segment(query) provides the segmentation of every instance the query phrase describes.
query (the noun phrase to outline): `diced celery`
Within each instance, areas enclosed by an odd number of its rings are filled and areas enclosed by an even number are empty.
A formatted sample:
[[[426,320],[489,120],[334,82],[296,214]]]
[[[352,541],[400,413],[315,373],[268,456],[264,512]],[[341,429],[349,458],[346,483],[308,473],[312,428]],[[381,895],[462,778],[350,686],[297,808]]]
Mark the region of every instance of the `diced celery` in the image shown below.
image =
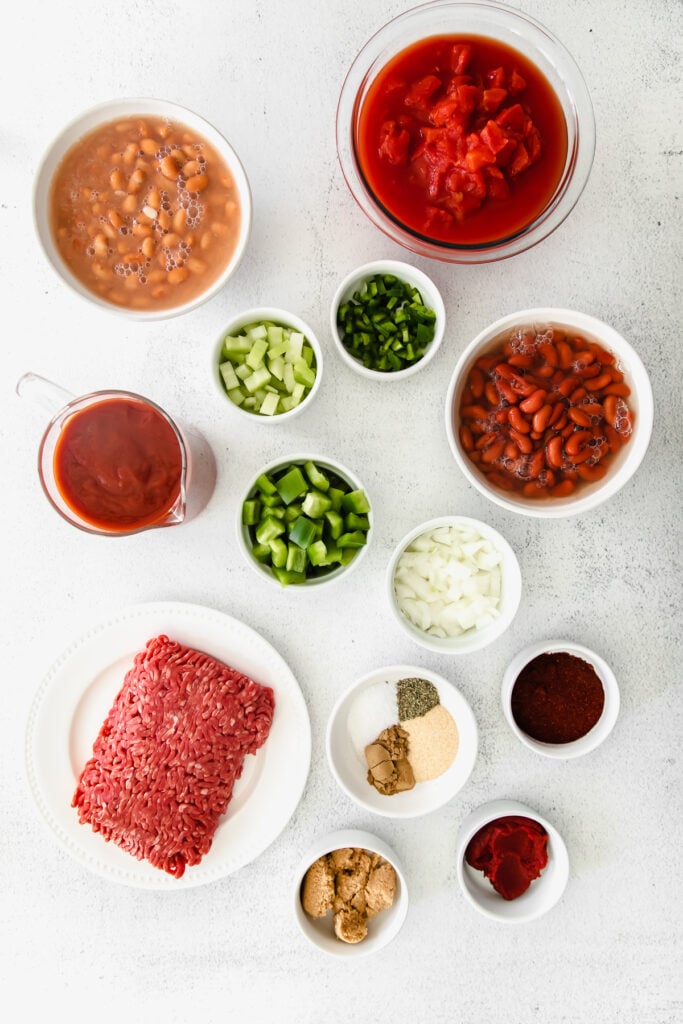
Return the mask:
[[[278,357],[269,358],[268,363],[268,368],[272,376],[276,378],[279,381],[283,381],[284,369],[284,361],[281,356],[276,356]]]
[[[294,371],[292,364],[286,361],[285,360],[283,372],[283,381],[289,394],[293,392],[295,386]]]
[[[263,366],[265,355],[268,349],[268,343],[266,337],[259,337],[254,343],[249,353],[246,358],[246,362],[253,370],[257,370]]]
[[[265,366],[260,369],[256,370],[248,377],[244,381],[244,385],[249,393],[253,394],[270,381],[271,375]]]
[[[219,369],[226,390],[229,391],[239,386],[239,379],[236,374],[232,363],[228,360],[220,364]]]
[[[228,391],[228,396],[233,403],[237,406],[241,406],[245,400],[245,396],[243,391],[239,386]]]
[[[246,328],[247,335],[252,341],[258,341],[267,338],[267,327],[263,324],[255,324],[257,325],[252,325]]]
[[[262,415],[270,416],[275,415],[278,409],[279,399],[278,394],[269,393],[261,404],[260,411]]]
[[[312,388],[315,381],[315,372],[307,366],[304,360],[297,360],[293,365],[294,379],[296,383],[308,388]]]
[[[270,349],[283,343],[283,330],[282,326],[270,323],[267,326],[268,345]]]
[[[246,336],[226,336],[223,341],[222,351],[225,356],[229,357],[234,354],[247,354],[251,348],[251,342]]]
[[[306,342],[305,342],[302,349],[302,357],[309,368],[313,366],[314,358],[314,353],[312,347]]]
[[[235,367],[235,372],[238,379],[243,381],[251,375],[252,371],[250,367],[245,362]]]
[[[294,362],[302,357],[302,351],[305,338],[301,332],[291,331],[289,338],[289,347],[285,354],[285,360],[288,362]]]

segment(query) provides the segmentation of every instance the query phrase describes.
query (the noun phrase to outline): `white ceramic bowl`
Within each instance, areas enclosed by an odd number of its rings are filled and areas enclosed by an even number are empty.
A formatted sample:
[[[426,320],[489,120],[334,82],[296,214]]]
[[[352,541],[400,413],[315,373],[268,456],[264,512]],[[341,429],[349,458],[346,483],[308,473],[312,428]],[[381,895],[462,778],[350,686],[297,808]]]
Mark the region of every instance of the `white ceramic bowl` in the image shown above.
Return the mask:
[[[547,307],[539,307],[509,314],[484,329],[463,351],[454,369],[446,396],[445,413],[446,434],[454,458],[467,479],[480,493],[507,510],[535,517],[557,518],[592,510],[615,494],[635,473],[647,451],[653,426],[653,397],[649,378],[640,357],[626,340],[612,327],[585,313]],[[606,476],[598,482],[583,485],[566,498],[532,499],[493,487],[466,455],[459,434],[459,415],[460,399],[470,367],[477,358],[490,350],[495,339],[517,327],[532,324],[549,324],[567,328],[575,333],[598,343],[614,354],[631,390],[628,403],[634,414],[632,437],[612,459]]]
[[[383,948],[393,940],[403,925],[408,909],[408,891],[404,871],[395,853],[383,840],[368,832],[354,829],[345,829],[319,837],[311,846],[302,858],[295,876],[293,896],[294,915],[301,932],[312,945],[327,954],[343,959],[369,955]],[[334,933],[332,913],[323,918],[314,918],[304,912],[301,901],[301,889],[304,877],[309,867],[320,857],[335,850],[344,848],[358,848],[377,853],[393,866],[397,877],[397,891],[392,906],[380,912],[368,921],[368,934],[360,943],[350,944],[338,939]]]
[[[51,265],[61,279],[77,294],[99,308],[136,320],[149,321],[168,319],[190,311],[214,296],[235,272],[242,258],[250,236],[252,219],[252,202],[250,188],[245,171],[234,149],[213,125],[191,110],[165,100],[145,98],[131,98],[103,103],[82,113],[65,127],[49,146],[38,169],[34,184],[33,209],[35,227],[40,244]],[[58,166],[67,152],[80,138],[104,123],[135,115],[143,115],[161,117],[183,124],[200,134],[212,145],[225,162],[233,177],[240,198],[241,222],[239,237],[233,254],[220,276],[198,296],[176,307],[156,310],[134,310],[115,305],[94,294],[77,280],[63,260],[53,240],[50,228],[49,204],[51,183]]]
[[[519,924],[538,918],[551,909],[562,898],[569,876],[569,861],[565,843],[553,825],[529,807],[520,802],[509,800],[496,800],[474,809],[463,822],[459,831],[457,843],[457,874],[459,883],[466,900],[478,911],[489,918],[505,924]],[[525,893],[513,900],[506,900],[497,892],[482,872],[469,866],[465,860],[466,848],[473,836],[484,826],[496,819],[513,815],[527,817],[538,822],[548,833],[548,863],[538,878],[533,880]]]
[[[216,388],[223,401],[245,420],[267,423],[282,423],[292,419],[308,408],[319,389],[323,367],[323,355],[321,346],[317,337],[309,325],[297,315],[280,308],[263,306],[250,309],[231,319],[222,330],[212,350],[211,376]],[[219,371],[223,341],[226,335],[238,333],[245,325],[261,321],[271,321],[302,333],[313,349],[316,362],[316,372],[313,386],[300,403],[293,409],[270,416],[254,413],[236,405],[229,399]]]
[[[377,260],[365,264],[357,268],[341,281],[336,291],[332,302],[330,314],[330,332],[340,357],[351,368],[368,379],[394,382],[402,380],[413,375],[428,365],[435,355],[443,339],[446,321],[445,308],[440,292],[430,277],[417,268],[407,263],[393,260]],[[391,274],[419,289],[424,305],[434,310],[436,317],[434,338],[430,343],[421,359],[407,368],[393,372],[385,372],[367,368],[352,356],[343,344],[337,324],[337,313],[343,302],[348,301],[364,282],[376,274]]]
[[[281,590],[292,592],[310,591],[343,579],[360,564],[372,540],[374,525],[373,504],[367,489],[356,475],[337,460],[332,460],[324,456],[309,453],[293,455],[276,459],[260,469],[254,476],[240,501],[237,512],[236,523],[238,544],[245,558],[260,578]],[[371,506],[368,515],[370,525],[365,546],[357,549],[357,554],[349,564],[340,566],[324,575],[312,578],[301,584],[289,585],[283,588],[268,566],[264,565],[253,556],[249,528],[242,523],[242,503],[253,494],[258,477],[295,464],[302,466],[308,461],[312,461],[321,469],[330,471],[348,483],[352,490],[364,490]]]
[[[612,730],[617,720],[620,704],[620,695],[616,678],[607,663],[596,653],[581,645],[561,640],[553,640],[532,644],[520,651],[506,669],[503,679],[501,697],[504,716],[512,731],[525,746],[539,754],[556,759],[569,759],[579,757],[593,750],[605,740]],[[592,665],[602,684],[605,697],[603,711],[598,721],[588,733],[576,740],[566,743],[545,743],[534,739],[520,729],[513,716],[511,708],[511,697],[515,682],[523,667],[539,655],[552,652],[564,652],[579,658]]]
[[[326,734],[326,749],[329,767],[339,786],[358,805],[379,815],[394,818],[413,818],[427,814],[445,805],[461,790],[468,780],[475,764],[478,747],[478,729],[474,715],[466,699],[447,679],[425,668],[408,665],[395,665],[374,670],[352,684],[338,699],[329,718]],[[387,796],[380,794],[367,780],[367,764],[363,753],[365,746],[371,743],[383,729],[398,723],[398,709],[393,720],[389,714],[386,721],[355,721],[354,705],[366,690],[385,684],[393,686],[402,678],[425,678],[435,685],[439,693],[440,703],[451,713],[459,732],[459,749],[450,768],[436,779],[416,784],[412,790]]]
[[[488,524],[469,517],[450,515],[429,520],[416,527],[403,537],[395,549],[388,566],[386,581],[388,600],[396,621],[409,637],[424,648],[442,654],[468,654],[491,644],[503,634],[513,621],[520,602],[522,587],[520,567],[516,555],[504,537]],[[494,546],[501,556],[501,593],[498,616],[493,623],[480,629],[471,629],[459,636],[450,638],[441,638],[430,635],[411,622],[400,610],[394,587],[394,576],[399,559],[406,547],[418,537],[438,527],[451,525],[473,527]]]

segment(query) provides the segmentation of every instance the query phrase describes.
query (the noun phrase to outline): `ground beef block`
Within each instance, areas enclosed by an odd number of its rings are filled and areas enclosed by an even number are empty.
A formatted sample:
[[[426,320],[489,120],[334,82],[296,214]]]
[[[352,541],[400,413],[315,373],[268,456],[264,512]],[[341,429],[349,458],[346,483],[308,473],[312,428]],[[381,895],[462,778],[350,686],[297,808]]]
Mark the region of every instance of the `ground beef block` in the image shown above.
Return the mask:
[[[163,635],[149,641],[145,650],[137,655],[93,746],[93,755],[83,769],[72,801],[81,821],[134,856],[179,878],[187,866],[198,864],[210,848],[216,828],[231,799],[235,782],[240,778],[246,754],[254,754],[268,738],[274,711],[274,692],[204,653],[185,647]]]

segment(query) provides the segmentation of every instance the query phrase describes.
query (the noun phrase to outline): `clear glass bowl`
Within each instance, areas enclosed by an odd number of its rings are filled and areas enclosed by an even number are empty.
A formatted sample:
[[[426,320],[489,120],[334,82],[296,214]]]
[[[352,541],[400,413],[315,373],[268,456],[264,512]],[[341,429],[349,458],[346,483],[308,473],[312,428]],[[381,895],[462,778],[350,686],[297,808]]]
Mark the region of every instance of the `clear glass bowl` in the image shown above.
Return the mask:
[[[392,240],[421,256],[452,263],[474,264],[498,261],[526,250],[542,241],[564,221],[577,202],[588,180],[595,149],[595,122],[590,97],[580,71],[568,51],[543,25],[527,15],[496,2],[452,2],[448,0],[434,0],[402,14],[389,22],[370,38],[353,62],[343,84],[338,105],[336,127],[338,157],[344,177],[353,196],[367,217]],[[371,84],[390,59],[413,43],[426,38],[446,35],[476,36],[492,38],[521,53],[542,72],[558,98],[566,121],[567,147],[565,163],[554,192],[542,212],[521,231],[499,240],[474,244],[457,244],[431,239],[398,222],[376,198],[366,182],[358,161],[355,140],[362,106]]]

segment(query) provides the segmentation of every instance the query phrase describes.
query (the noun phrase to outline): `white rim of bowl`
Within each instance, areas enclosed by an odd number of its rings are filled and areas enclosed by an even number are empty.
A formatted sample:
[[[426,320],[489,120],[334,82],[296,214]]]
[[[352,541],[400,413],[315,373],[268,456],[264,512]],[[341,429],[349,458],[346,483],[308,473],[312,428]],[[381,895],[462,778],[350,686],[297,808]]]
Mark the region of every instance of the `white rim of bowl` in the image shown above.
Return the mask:
[[[424,666],[399,664],[395,665],[382,666],[369,672],[351,684],[337,699],[328,718],[325,734],[325,745],[327,761],[332,775],[342,791],[358,806],[382,817],[392,819],[408,820],[426,816],[445,806],[465,788],[474,770],[479,749],[479,730],[476,718],[469,702],[458,687],[441,675]],[[331,736],[334,724],[341,708],[355,690],[360,691],[373,677],[398,674],[400,678],[421,677],[433,683],[439,689],[456,693],[461,706],[461,710],[468,719],[468,732],[474,737],[470,767],[460,786],[440,805],[422,810],[404,811],[390,810],[390,801],[384,809],[377,807],[359,797],[350,790],[339,772],[331,753]],[[461,719],[456,719],[460,737],[463,733],[460,724]]]
[[[212,377],[217,388],[225,402],[243,417],[248,417],[249,421],[267,423],[281,423],[296,417],[307,408],[319,390],[323,367],[323,351],[317,336],[309,324],[296,314],[282,308],[262,306],[249,309],[228,321],[212,349]],[[293,328],[303,333],[313,349],[316,359],[316,373],[313,385],[297,407],[287,411],[270,416],[265,416],[245,410],[240,406],[235,405],[229,398],[220,378],[219,368],[219,357],[223,340],[229,332],[240,329],[255,320],[270,320]]]
[[[392,848],[379,837],[362,829],[342,829],[318,837],[299,861],[296,872],[293,897],[295,919],[301,932],[311,945],[330,956],[341,958],[371,955],[388,945],[400,931],[407,915],[409,903],[408,889],[402,864]],[[396,908],[393,927],[390,933],[384,940],[367,943],[368,939],[356,944],[347,944],[332,935],[332,943],[323,945],[316,941],[307,926],[308,918],[301,902],[301,887],[308,868],[320,857],[335,850],[346,848],[358,848],[377,853],[392,865],[396,873],[399,885],[398,903],[393,903]]]
[[[60,281],[84,301],[125,319],[146,322],[172,319],[191,311],[213,298],[234,274],[242,260],[250,237],[253,215],[253,204],[251,190],[244,166],[232,145],[210,121],[190,108],[163,99],[126,97],[120,100],[109,100],[84,110],[65,125],[46,147],[34,176],[32,192],[32,214],[35,236],[48,263]],[[241,221],[239,238],[234,252],[221,275],[202,294],[180,306],[162,310],[133,310],[106,302],[79,282],[61,258],[51,238],[48,209],[39,209],[39,195],[44,190],[45,198],[49,199],[50,184],[62,159],[78,139],[106,121],[135,114],[142,116],[172,117],[204,134],[226,162],[235,179],[241,206]],[[69,144],[64,143],[64,139],[78,130],[80,125],[86,123],[88,127],[83,127]]]
[[[237,512],[236,523],[238,545],[248,563],[260,578],[280,591],[293,592],[308,592],[323,585],[337,582],[354,570],[363,559],[371,542],[374,528],[374,506],[367,489],[356,475],[340,462],[318,453],[296,454],[285,456],[273,460],[262,468],[252,479],[250,485],[241,498]],[[242,523],[242,505],[252,492],[259,476],[294,464],[303,465],[306,461],[311,461],[343,478],[356,489],[364,490],[370,505],[368,516],[370,523],[367,543],[361,548],[357,549],[357,554],[350,563],[339,567],[328,574],[309,580],[302,584],[282,586],[271,572],[259,564],[253,556],[245,534],[248,529]]]
[[[555,826],[532,808],[519,801],[504,799],[497,799],[474,808],[461,825],[458,836],[457,877],[462,892],[468,903],[484,916],[499,923],[510,925],[527,923],[544,915],[558,903],[564,894],[569,878],[569,859],[566,844]],[[499,817],[518,816],[527,817],[539,823],[547,831],[551,847],[553,858],[561,875],[561,883],[558,887],[554,898],[536,910],[525,914],[520,914],[514,917],[495,913],[476,900],[465,880],[465,853],[468,843],[479,830]],[[483,811],[487,811],[487,815],[481,816]],[[542,881],[542,876],[534,882]]]
[[[330,332],[336,348],[343,361],[360,375],[370,380],[386,382],[396,382],[412,376],[429,364],[436,354],[444,337],[446,322],[445,306],[440,292],[433,280],[420,269],[406,262],[388,259],[371,261],[355,269],[342,280],[335,291],[330,310]],[[432,308],[436,313],[435,336],[419,361],[402,370],[384,372],[367,368],[349,353],[342,342],[337,325],[337,312],[347,292],[352,293],[364,281],[377,273],[382,274],[393,274],[419,289],[424,303]]]
[[[526,747],[538,754],[555,760],[568,760],[588,754],[602,744],[611,733],[617,720],[620,707],[620,690],[613,671],[600,655],[584,646],[570,641],[552,640],[538,642],[527,646],[516,655],[505,670],[501,690],[501,699],[503,714],[511,730]],[[582,737],[564,744],[544,743],[526,734],[517,724],[511,711],[511,697],[515,682],[521,671],[530,661],[544,653],[567,653],[580,658],[592,666],[600,679],[604,693],[604,706],[600,717],[594,726]]]
[[[445,405],[445,426],[448,443],[456,463],[472,486],[495,504],[509,511],[538,518],[560,518],[592,510],[617,493],[637,471],[647,451],[652,431],[654,414],[653,394],[648,374],[640,357],[627,340],[613,327],[588,314],[566,309],[537,307],[508,314],[483,329],[466,347],[458,359],[447,389]],[[637,407],[634,429],[624,461],[617,470],[594,484],[589,485],[575,498],[539,500],[520,498],[516,500],[506,497],[506,492],[495,490],[482,480],[461,450],[454,423],[454,398],[462,377],[477,352],[502,332],[529,322],[554,323],[592,336],[596,341],[615,354],[618,362],[627,363]]]
[[[510,544],[495,528],[480,520],[471,517],[456,515],[446,515],[426,521],[408,532],[395,548],[387,568],[386,585],[389,603],[395,618],[406,634],[422,647],[433,652],[450,655],[468,654],[483,648],[499,639],[511,625],[517,613],[521,599],[522,589],[521,569],[516,555]],[[419,536],[439,527],[452,524],[461,524],[474,527],[497,548],[512,570],[501,574],[502,587],[510,590],[512,605],[506,616],[500,615],[492,625],[480,630],[470,630],[471,636],[464,634],[459,637],[443,638],[431,637],[408,620],[397,606],[393,582],[397,563],[405,548]]]

